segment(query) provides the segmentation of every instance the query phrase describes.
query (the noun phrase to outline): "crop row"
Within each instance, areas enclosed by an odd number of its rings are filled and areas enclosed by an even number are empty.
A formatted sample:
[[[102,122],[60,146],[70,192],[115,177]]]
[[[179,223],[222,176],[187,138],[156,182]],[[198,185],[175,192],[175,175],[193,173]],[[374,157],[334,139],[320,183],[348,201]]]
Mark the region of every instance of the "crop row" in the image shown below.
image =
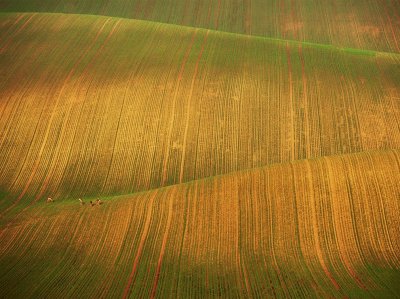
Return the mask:
[[[103,15],[145,20],[238,33],[313,42],[353,48],[377,50],[400,53],[400,3],[395,0],[356,0],[348,1],[326,0],[322,2],[318,0],[271,0],[255,1],[233,0],[211,0],[207,1],[187,0],[156,0],[152,1],[134,0],[105,0],[100,2],[95,0],[40,0],[1,0],[0,12],[47,12]]]
[[[1,41],[0,88],[0,190],[7,195],[0,201],[1,211],[22,203],[33,203],[49,196],[59,198],[130,193],[265,165],[330,155],[400,147],[399,106],[399,56],[379,53],[354,53],[333,48],[324,48],[292,42],[283,42],[147,22],[98,17],[43,14],[1,15],[0,22]]]
[[[396,282],[400,278],[397,270],[400,266],[399,211],[400,151],[381,151],[309,160],[240,172],[127,196],[112,198],[100,206],[80,205],[77,200],[49,204],[43,203],[30,208],[16,218],[10,218],[0,231],[0,297],[124,297],[139,298],[166,295],[173,297],[297,297],[392,297],[396,295]]]

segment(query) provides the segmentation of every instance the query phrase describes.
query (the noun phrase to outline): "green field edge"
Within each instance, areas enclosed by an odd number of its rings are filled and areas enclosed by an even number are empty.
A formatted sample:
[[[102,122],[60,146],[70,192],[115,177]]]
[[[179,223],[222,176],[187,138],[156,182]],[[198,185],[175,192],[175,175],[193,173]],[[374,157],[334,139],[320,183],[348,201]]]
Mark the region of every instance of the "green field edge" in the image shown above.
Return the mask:
[[[0,12],[0,16],[5,15],[18,15],[22,14],[33,15],[67,15],[84,17],[105,18],[135,22],[141,22],[149,24],[155,24],[174,27],[177,28],[183,28],[189,30],[199,30],[205,32],[209,32],[236,37],[254,39],[264,41],[275,42],[280,44],[285,43],[292,45],[302,45],[319,49],[343,52],[354,55],[373,56],[386,56],[398,58],[400,59],[400,53],[392,52],[388,52],[364,49],[335,46],[331,44],[324,44],[312,42],[293,40],[289,39],[275,38],[266,36],[252,35],[240,33],[236,33],[200,27],[195,27],[155,21],[151,21],[142,19],[118,17],[105,15],[82,14],[68,13],[37,12],[6,12]]]
[[[389,148],[391,149],[374,150],[370,150],[351,153],[329,155],[309,158],[295,160],[287,162],[279,163],[275,163],[249,168],[238,170],[216,175],[195,179],[180,183],[173,184],[134,192],[126,193],[119,193],[111,194],[103,196],[99,195],[91,197],[82,197],[82,199],[88,200],[100,198],[107,201],[113,199],[131,197],[153,192],[167,190],[171,188],[175,188],[181,186],[185,186],[194,184],[197,182],[201,182],[210,181],[228,176],[233,176],[238,174],[249,173],[260,170],[273,168],[280,167],[286,167],[294,164],[305,163],[308,161],[312,161],[314,162],[336,157],[354,157],[379,153],[384,154],[400,151],[400,148]],[[65,203],[76,202],[77,198],[66,198],[59,201],[59,203]]]
[[[356,157],[375,154],[387,154],[397,152],[400,154],[400,148],[390,148],[392,149],[370,150],[351,153],[329,155],[309,158],[301,159],[280,163],[274,163],[261,166],[238,170],[212,176],[190,180],[190,181],[179,183],[128,193],[117,193],[104,195],[88,196],[80,197],[87,203],[92,200],[100,199],[105,203],[109,203],[116,202],[120,200],[129,200],[140,196],[144,197],[148,194],[156,192],[165,192],[172,188],[176,188],[188,186],[198,183],[217,180],[226,177],[255,172],[280,167],[291,167],[291,165],[300,164],[310,162],[316,162],[331,158],[350,157]],[[4,214],[0,218],[0,228],[4,228],[15,225],[13,223],[19,219],[23,219],[27,215],[49,204],[42,201],[34,203],[21,204]],[[71,208],[77,204],[78,197],[71,197],[67,196],[58,200],[56,199],[50,206],[57,211],[59,207],[71,207]]]

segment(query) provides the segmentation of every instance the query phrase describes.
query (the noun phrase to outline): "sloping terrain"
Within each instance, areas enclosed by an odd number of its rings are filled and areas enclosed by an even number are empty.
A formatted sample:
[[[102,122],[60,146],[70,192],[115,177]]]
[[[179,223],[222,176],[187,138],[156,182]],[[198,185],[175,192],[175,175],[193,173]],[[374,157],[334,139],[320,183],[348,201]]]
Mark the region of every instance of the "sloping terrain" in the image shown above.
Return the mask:
[[[130,193],[270,164],[329,155],[400,147],[399,113],[400,81],[399,55],[370,52],[357,52],[229,34],[154,23],[98,17],[47,14],[27,15],[6,14],[1,17],[2,36],[6,37],[1,46],[1,53],[0,156],[0,187],[10,195],[3,197],[1,206],[31,203],[50,195],[59,198]]]
[[[149,298],[153,296],[175,298],[235,297],[356,298],[394,298],[399,292],[400,235],[398,231],[400,202],[400,151],[380,151],[308,160],[246,171],[150,191],[139,194],[108,199],[102,206],[81,206],[73,200],[48,204],[41,202],[16,218],[2,220],[0,251],[0,296],[4,298],[51,297],[88,298],[113,297]]]
[[[400,53],[400,2],[395,0],[302,0],[298,1],[288,0],[215,0],[200,1],[196,0],[57,0],[0,0],[0,11],[7,12],[54,12],[103,15],[146,20],[239,33],[336,45],[336,46],[394,52]]]
[[[389,0],[214,1],[100,1],[82,0],[48,1],[0,0],[0,298],[148,298],[237,298],[393,298],[400,294],[400,111],[400,8],[398,2]],[[105,202],[101,206],[88,204],[99,197]],[[47,197],[55,198],[55,203],[46,203]],[[78,198],[87,203],[80,206]]]

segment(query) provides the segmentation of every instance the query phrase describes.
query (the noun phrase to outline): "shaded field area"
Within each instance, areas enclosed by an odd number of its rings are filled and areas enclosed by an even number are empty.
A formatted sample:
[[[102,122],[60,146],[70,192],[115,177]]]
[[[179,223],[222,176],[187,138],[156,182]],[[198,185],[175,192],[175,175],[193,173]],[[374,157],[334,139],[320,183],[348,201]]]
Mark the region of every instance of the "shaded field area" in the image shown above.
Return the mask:
[[[72,0],[0,0],[0,298],[395,298],[400,292],[400,3],[392,0],[263,1],[215,0],[206,1]],[[89,202],[101,197],[103,204],[92,206]],[[48,196],[56,201],[46,203]]]
[[[2,218],[0,233],[0,296],[9,298],[44,297],[114,297],[146,298],[155,296],[177,298],[200,297],[271,297],[340,298],[344,297],[393,298],[398,294],[400,254],[399,216],[400,202],[400,152],[396,150],[344,155],[296,162],[249,170],[126,196],[110,198],[101,206],[80,205],[76,200],[59,201],[52,204],[40,203],[15,217]]]
[[[385,51],[400,53],[400,3],[395,0],[305,0],[296,1],[290,0],[209,0],[205,1],[189,0],[185,1],[179,0],[101,0],[0,0],[0,12],[54,12],[101,15],[148,20],[187,26],[211,29],[222,31],[329,44],[345,47]]]
[[[367,51],[353,51],[294,42],[287,42],[149,22],[90,16],[46,14],[0,14],[1,43],[0,48],[0,187],[4,195],[0,199],[2,214],[13,208],[23,207],[51,196],[61,199],[80,196],[111,195],[132,193],[250,168],[302,159],[372,150],[400,148],[399,55]]]

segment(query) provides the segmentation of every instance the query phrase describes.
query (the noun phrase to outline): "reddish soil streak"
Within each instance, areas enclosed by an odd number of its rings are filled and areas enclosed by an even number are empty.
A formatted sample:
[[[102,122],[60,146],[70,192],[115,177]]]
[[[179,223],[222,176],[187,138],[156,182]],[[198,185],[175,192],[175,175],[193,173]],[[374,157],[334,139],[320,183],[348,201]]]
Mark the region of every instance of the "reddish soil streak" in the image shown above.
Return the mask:
[[[306,158],[310,157],[311,150],[310,148],[310,144],[308,136],[309,125],[308,110],[307,87],[307,79],[305,71],[305,65],[303,53],[301,44],[300,46],[299,44],[298,50],[301,63],[302,74],[303,88],[303,93],[304,111],[305,125],[304,123],[305,129],[305,135],[306,141],[305,139],[306,149]]]
[[[251,35],[252,29],[252,5],[251,0],[247,0],[244,4],[245,5],[245,9],[244,30],[245,34],[247,34]]]
[[[191,85],[188,98],[188,102],[187,106],[185,128],[183,141],[182,152],[181,162],[180,173],[179,182],[182,183],[183,179],[184,166],[185,154],[187,138],[189,121],[189,114],[190,106],[194,88],[194,84],[197,76],[198,71],[199,63],[201,59],[209,33],[209,31],[207,31],[203,41],[202,47],[198,56],[195,66],[194,74],[192,78]]]
[[[114,33],[121,20],[118,20],[114,25],[107,36],[100,48],[100,50],[99,48],[94,56],[85,68],[86,73],[90,69],[94,62],[96,60],[103,50]]]
[[[213,0],[210,0],[209,2],[209,6],[207,18],[207,25],[210,26],[211,15],[211,11]]]
[[[287,61],[288,65],[289,83],[289,98],[291,110],[290,112],[291,122],[290,133],[292,142],[294,143],[295,138],[294,123],[294,111],[293,92],[293,88],[292,69],[291,60],[289,43],[287,41],[286,45]],[[295,144],[292,144],[291,156],[291,160],[295,160]]]
[[[193,34],[192,39],[188,48],[185,54],[183,62],[181,66],[180,71],[178,77],[178,82],[179,84],[182,78],[186,63],[190,53],[195,40],[196,35],[197,33],[197,29]]]
[[[143,249],[145,241],[146,241],[151,221],[152,209],[155,196],[156,198],[157,192],[154,192],[153,196],[150,199],[148,204],[147,211],[146,220],[144,226],[143,233],[142,233],[139,245],[134,261],[131,272],[129,276],[128,281],[125,286],[123,296],[121,296],[125,299],[129,296],[131,287],[134,282],[134,280],[137,269],[139,262]]]
[[[245,284],[248,297],[249,296],[251,296],[252,292],[251,294],[251,289],[248,277],[247,269],[242,265],[241,266],[242,268],[245,281]]]
[[[165,249],[168,237],[171,224],[172,215],[172,211],[174,194],[172,194],[170,198],[170,199],[167,222],[161,248],[160,255],[158,261],[155,277],[151,294],[151,299],[155,298],[160,272],[163,259],[165,253]]]
[[[219,16],[221,4],[221,0],[219,0],[218,3],[218,5],[216,13],[215,28],[213,29],[218,30],[219,20]]]
[[[30,176],[23,190],[14,203],[0,214],[0,217],[19,203],[19,202],[23,197],[25,195],[31,184],[39,166],[41,158],[43,154],[44,148],[48,138],[51,126],[54,116],[54,108],[49,120],[49,121],[42,144]],[[108,18],[100,29],[93,41],[87,49],[78,59],[68,74],[61,88],[56,101],[54,107],[56,107],[60,99],[62,93],[67,83],[70,79],[78,66],[87,53],[89,52],[96,42],[102,30],[108,21]],[[42,195],[43,189],[44,191],[45,185],[34,199],[36,203]]]
[[[287,38],[286,37],[286,33],[284,29],[284,25],[285,15],[284,13],[285,9],[285,5],[284,0],[281,0],[279,3],[280,12],[279,17],[281,18],[280,23],[280,29],[282,36],[283,39]]]
[[[175,110],[176,102],[177,97],[181,79],[182,79],[184,70],[190,53],[194,43],[196,34],[197,34],[197,30],[195,30],[193,34],[192,39],[188,48],[184,56],[184,58],[179,72],[175,90],[174,92],[174,96],[172,104],[172,111],[174,111]],[[163,168],[162,186],[165,182],[167,177],[167,167],[169,156],[169,150],[170,152],[169,146],[166,146],[164,157]],[[167,142],[169,143],[171,138],[174,119],[174,113],[172,113],[171,116],[167,138]]]
[[[40,190],[35,198],[34,202],[36,202],[43,196],[44,192],[47,187],[50,180],[52,174],[51,172],[52,166],[50,170],[50,171],[47,172],[47,175],[42,186]],[[108,35],[106,39],[101,47],[97,52],[95,56],[88,65],[89,66],[98,55],[104,47],[107,42],[115,30],[115,28],[119,22],[118,20]],[[109,19],[106,20],[106,21],[97,33],[93,43],[92,42],[91,46],[87,52],[88,53],[95,43],[101,34],[106,24],[108,23]],[[61,127],[64,127],[66,122],[68,118],[69,112],[68,114],[64,119],[63,126]],[[60,142],[62,139],[61,136],[58,140],[57,148],[57,152],[60,144]],[[88,67],[86,67],[87,71]]]
[[[12,26],[15,26],[18,22],[19,24],[19,21],[27,14],[21,14],[15,21]]]
[[[237,207],[236,214],[237,212],[236,221],[237,228],[236,241],[236,263],[238,267],[241,271],[239,271],[239,278],[238,282],[240,286],[241,290],[243,287],[243,277],[246,291],[248,296],[250,296],[251,292],[250,284],[249,283],[247,271],[243,263],[242,262],[241,248],[240,235],[241,222],[240,221],[241,214],[240,213],[240,195],[238,198],[236,209]]]
[[[397,51],[399,51],[400,53],[400,48],[397,40],[396,35],[394,31],[393,24],[392,20],[388,12],[388,8],[385,2],[386,1],[381,1],[384,7],[384,10],[387,17],[387,19],[390,25],[390,29],[393,37],[393,39],[395,43]]]
[[[397,7],[395,5],[395,0],[391,0],[391,5],[392,3],[393,10],[392,10],[396,16],[396,17],[398,20],[398,22],[397,22],[400,26],[400,14]]]
[[[318,232],[317,213],[315,207],[315,201],[314,196],[311,196],[310,199],[311,209],[313,228],[313,237],[315,245],[316,252],[318,259],[319,262],[325,274],[330,280],[336,289],[339,290],[340,288],[339,284],[337,282],[334,278],[332,274],[329,270],[326,264],[323,256],[319,239]],[[312,178],[312,171],[311,167],[309,163],[307,163],[307,171],[308,173],[307,178],[309,189],[310,190],[314,190],[314,188]]]
[[[346,265],[350,274],[356,282],[359,287],[365,290],[367,289],[363,282],[361,280],[357,275],[353,268],[349,265],[351,264],[349,262],[348,265]]]
[[[1,53],[6,49],[7,49],[12,40],[13,39],[11,38],[20,32],[30,23],[32,19],[36,14],[37,13],[35,13],[31,15],[21,26],[7,41],[5,45],[0,49],[0,53]],[[12,25],[14,25],[19,22],[19,21],[22,16],[21,17],[17,19],[17,21]]]
[[[293,7],[294,7],[294,2],[295,1],[291,0],[291,7],[290,7],[292,22],[298,23],[294,21],[295,19],[295,15]],[[295,40],[298,40],[298,28],[293,28],[293,36]]]
[[[121,230],[124,237],[122,239],[119,243],[118,246],[113,246],[118,248],[114,258],[113,263],[112,262],[113,267],[116,267],[116,263],[121,254],[123,244],[122,240],[126,240],[130,225],[131,225],[131,222],[133,211],[132,207],[129,212],[129,216],[124,218],[129,220],[124,222],[125,224]],[[111,282],[115,279],[116,279],[115,275],[116,274],[111,271],[106,276],[103,280],[100,287],[101,291],[102,292],[98,294],[100,298],[105,298],[109,292],[111,287]]]

